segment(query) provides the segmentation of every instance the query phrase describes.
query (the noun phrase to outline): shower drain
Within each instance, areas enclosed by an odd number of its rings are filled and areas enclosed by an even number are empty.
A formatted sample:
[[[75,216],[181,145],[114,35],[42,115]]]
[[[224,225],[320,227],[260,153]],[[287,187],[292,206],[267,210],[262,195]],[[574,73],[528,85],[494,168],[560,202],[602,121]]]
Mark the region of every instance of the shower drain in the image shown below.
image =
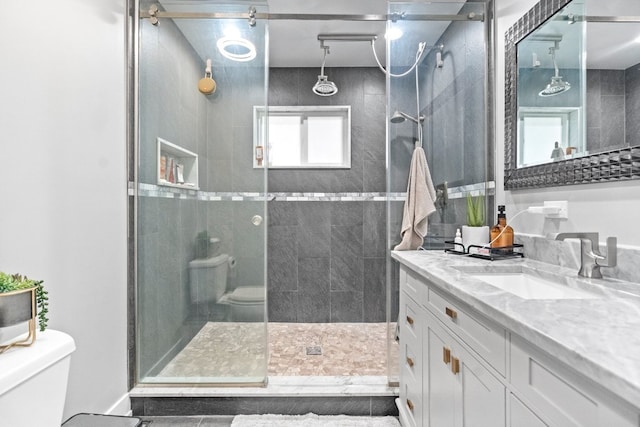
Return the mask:
[[[320,346],[308,346],[310,347],[306,347],[306,355],[322,355],[322,347]]]

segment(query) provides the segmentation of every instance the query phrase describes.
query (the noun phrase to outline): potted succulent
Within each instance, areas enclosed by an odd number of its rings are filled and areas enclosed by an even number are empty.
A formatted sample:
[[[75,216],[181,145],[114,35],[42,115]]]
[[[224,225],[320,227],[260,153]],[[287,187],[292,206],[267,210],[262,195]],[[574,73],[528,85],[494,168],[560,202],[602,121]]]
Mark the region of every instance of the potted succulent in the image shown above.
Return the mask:
[[[33,280],[19,274],[11,275],[0,271],[0,328],[12,326],[27,321],[29,326],[29,333],[26,339],[0,346],[0,354],[13,346],[26,346],[30,345],[35,341],[36,329],[36,316],[38,319],[38,325],[41,332],[46,329],[48,321],[48,293],[43,286],[43,281]]]
[[[473,197],[468,193],[466,198],[467,204],[467,225],[462,226],[462,236],[463,244],[467,252],[477,252],[477,248],[468,249],[470,245],[481,246],[489,244],[489,227],[485,225],[485,214],[484,197],[480,195]]]

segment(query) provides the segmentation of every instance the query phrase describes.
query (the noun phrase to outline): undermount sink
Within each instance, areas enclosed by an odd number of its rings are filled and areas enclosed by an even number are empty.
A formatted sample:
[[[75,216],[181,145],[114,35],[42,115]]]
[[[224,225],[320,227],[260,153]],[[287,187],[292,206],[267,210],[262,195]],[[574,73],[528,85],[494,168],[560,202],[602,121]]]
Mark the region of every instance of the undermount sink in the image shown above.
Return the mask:
[[[598,296],[584,290],[557,283],[525,272],[475,272],[469,274],[470,276],[483,281],[490,285],[498,288],[524,299],[591,299],[598,298]]]
[[[602,291],[595,289],[591,293],[590,288],[593,284],[582,282],[580,278],[565,276],[554,272],[522,265],[486,266],[472,266],[459,266],[453,267],[471,277],[524,299],[534,300],[549,299],[594,299],[602,297]]]

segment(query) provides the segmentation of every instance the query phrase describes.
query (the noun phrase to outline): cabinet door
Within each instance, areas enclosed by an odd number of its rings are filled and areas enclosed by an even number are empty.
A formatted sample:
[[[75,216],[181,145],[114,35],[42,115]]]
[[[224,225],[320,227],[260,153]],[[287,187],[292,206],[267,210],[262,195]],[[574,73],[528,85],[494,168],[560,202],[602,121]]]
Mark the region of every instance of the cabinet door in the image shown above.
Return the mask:
[[[425,418],[429,420],[429,427],[455,426],[455,395],[457,391],[457,387],[454,375],[451,371],[451,338],[441,329],[428,326],[426,343],[429,349],[424,349],[428,359],[422,363],[427,367],[427,374],[425,378],[425,407],[427,411]]]
[[[509,427],[549,427],[517,398],[512,394],[510,394],[510,410]]]
[[[462,422],[457,422],[456,426],[475,427],[484,427],[488,426],[497,427],[504,427],[506,422],[505,387],[476,359],[464,349],[454,346],[452,360],[452,364],[456,359],[460,359],[460,372],[455,376],[459,384],[460,393],[456,396],[460,396],[460,402],[456,405],[457,413],[462,415]]]
[[[425,398],[428,404],[427,411],[430,427],[446,427],[450,426],[463,427],[504,427],[506,423],[505,386],[449,333],[432,314],[427,314],[425,346],[424,352],[429,358],[423,365],[428,367],[425,379]]]

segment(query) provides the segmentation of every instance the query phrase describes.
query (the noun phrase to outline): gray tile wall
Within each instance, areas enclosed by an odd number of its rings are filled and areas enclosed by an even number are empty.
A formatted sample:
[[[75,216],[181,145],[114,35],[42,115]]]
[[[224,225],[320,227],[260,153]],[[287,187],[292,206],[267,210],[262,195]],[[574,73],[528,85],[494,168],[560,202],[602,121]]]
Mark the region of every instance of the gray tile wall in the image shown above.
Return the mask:
[[[606,151],[625,145],[625,70],[609,70],[587,69],[587,100],[586,104],[587,124],[587,150],[591,153]]]
[[[269,321],[287,322],[385,322],[386,292],[385,202],[361,201],[270,201],[269,205],[268,280]],[[319,70],[315,68],[275,68],[270,70],[269,104],[278,106],[287,105],[352,105],[352,168],[347,170],[269,170],[269,192],[384,192],[386,187],[385,178],[385,75],[374,68],[330,68],[325,70],[330,80],[335,82],[339,89],[338,95],[320,98],[312,92]]]
[[[625,70],[625,108],[626,118],[625,123],[626,141],[628,145],[633,146],[640,145],[640,63],[639,63]]]

